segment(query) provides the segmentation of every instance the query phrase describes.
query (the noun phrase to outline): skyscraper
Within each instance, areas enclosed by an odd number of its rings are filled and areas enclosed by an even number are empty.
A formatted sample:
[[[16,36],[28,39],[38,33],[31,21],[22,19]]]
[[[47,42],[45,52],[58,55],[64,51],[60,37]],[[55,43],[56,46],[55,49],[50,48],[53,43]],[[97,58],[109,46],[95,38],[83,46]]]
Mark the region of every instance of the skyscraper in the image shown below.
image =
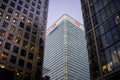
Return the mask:
[[[46,28],[47,17],[48,9],[48,0],[0,0],[0,80],[4,80],[4,78],[8,78],[7,80],[11,80],[9,77],[8,77],[10,72],[14,74],[13,75],[12,77],[16,80],[41,80],[42,72],[43,55],[44,47],[44,35]],[[1,72],[1,70],[4,71],[6,72]],[[5,69],[2,69],[3,68]]]
[[[65,14],[60,18],[47,30],[46,37],[45,46],[44,61],[43,65],[44,69],[43,74],[50,77],[50,80],[88,80],[90,79],[89,72],[88,55],[86,45],[85,34],[84,29],[82,24],[81,24],[77,21],[69,16]]]
[[[81,0],[82,6],[83,15],[85,28],[87,41],[88,53],[89,57],[90,69],[91,80],[117,80],[120,78],[119,74],[120,76],[120,0]]]

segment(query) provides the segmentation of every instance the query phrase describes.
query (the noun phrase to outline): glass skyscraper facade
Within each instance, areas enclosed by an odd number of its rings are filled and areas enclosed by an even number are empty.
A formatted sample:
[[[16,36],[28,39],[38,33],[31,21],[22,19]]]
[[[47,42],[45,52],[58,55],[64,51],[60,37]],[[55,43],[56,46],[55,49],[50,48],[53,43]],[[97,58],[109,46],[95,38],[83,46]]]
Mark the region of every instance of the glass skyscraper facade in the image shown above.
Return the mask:
[[[120,44],[120,0],[81,0],[82,9],[84,21],[85,28],[86,34],[87,43],[89,59],[90,66],[90,70],[91,80],[116,80],[120,79]]]
[[[83,25],[76,21],[76,20],[65,14],[60,18],[47,30],[45,44],[45,48],[44,59],[43,68],[44,66],[43,74],[49,76],[50,78],[50,80],[90,80],[89,69],[88,59],[87,46],[86,48],[85,32],[83,26]]]
[[[9,76],[9,73],[4,74],[6,73],[4,71],[10,72],[14,74],[12,80],[41,80],[42,72],[43,57],[44,49],[44,35],[46,28],[47,17],[48,9],[48,0],[0,0],[0,71],[0,80],[10,80],[8,79],[3,79],[8,77],[6,76]],[[3,73],[2,71],[1,73],[3,67],[4,69]],[[7,71],[8,70],[10,71]]]

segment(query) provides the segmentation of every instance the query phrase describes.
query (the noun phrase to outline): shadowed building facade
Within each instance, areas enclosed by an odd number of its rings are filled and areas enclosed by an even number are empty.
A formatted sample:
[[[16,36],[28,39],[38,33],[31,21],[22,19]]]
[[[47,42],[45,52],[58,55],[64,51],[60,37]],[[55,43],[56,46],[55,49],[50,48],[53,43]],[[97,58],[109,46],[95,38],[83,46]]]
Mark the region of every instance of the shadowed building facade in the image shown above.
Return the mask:
[[[120,0],[81,0],[82,8],[83,15],[85,28],[86,34],[87,43],[89,59],[90,67],[90,72],[91,80],[117,80],[120,78],[119,74],[120,76]]]
[[[8,79],[7,80],[41,80],[42,72],[43,55],[44,51],[44,35],[46,28],[47,17],[48,9],[48,0],[0,0],[0,69],[3,73],[4,74],[0,73],[0,80],[6,80],[7,77]],[[10,71],[13,77],[10,78],[15,78],[14,79],[10,79],[9,77],[11,77],[9,75]],[[3,70],[1,69],[4,68]]]
[[[44,75],[46,75],[50,77],[50,80],[90,80],[89,72],[88,55],[86,45],[85,34],[84,29],[82,24],[81,24],[77,21],[69,16],[65,14],[60,18],[47,30],[46,37],[45,46],[44,61],[43,66],[45,70],[43,71],[44,73]]]

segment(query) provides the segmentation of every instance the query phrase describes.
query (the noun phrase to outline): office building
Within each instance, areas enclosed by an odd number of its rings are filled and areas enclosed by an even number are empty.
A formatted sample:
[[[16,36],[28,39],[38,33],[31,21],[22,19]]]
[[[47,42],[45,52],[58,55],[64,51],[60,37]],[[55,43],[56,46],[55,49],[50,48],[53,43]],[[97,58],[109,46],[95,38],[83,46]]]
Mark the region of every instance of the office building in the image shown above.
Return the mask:
[[[44,70],[43,71],[43,75],[51,77],[50,78],[50,80],[90,80],[89,70],[88,57],[87,49],[86,44],[85,36],[85,32],[82,24],[81,24],[77,21],[66,14],[61,17],[47,30],[45,44],[44,62],[43,63]]]
[[[120,78],[119,74],[120,76],[120,0],[81,0],[82,9],[84,21],[85,28],[86,34],[87,43],[89,59],[90,67],[90,72],[91,80],[117,80]]]
[[[44,51],[44,35],[46,28],[47,17],[48,9],[48,0],[0,0],[0,69],[2,71],[1,69],[4,68],[5,74],[4,76],[3,73],[0,73],[0,79],[5,80],[6,80],[7,76],[9,76],[9,72],[11,72],[11,74],[13,74],[12,80],[41,80],[42,74],[43,55]],[[9,80],[8,78],[7,80]]]

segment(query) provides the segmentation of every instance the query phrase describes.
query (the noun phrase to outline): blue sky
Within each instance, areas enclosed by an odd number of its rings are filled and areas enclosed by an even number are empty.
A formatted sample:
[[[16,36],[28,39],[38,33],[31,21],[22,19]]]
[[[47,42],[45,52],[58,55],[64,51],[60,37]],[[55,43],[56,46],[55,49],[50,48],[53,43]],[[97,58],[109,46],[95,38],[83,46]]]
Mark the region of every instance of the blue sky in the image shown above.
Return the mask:
[[[47,28],[48,28],[59,18],[64,14],[68,14],[70,16],[75,19],[82,24],[83,24],[83,20],[81,8],[80,0],[49,0],[49,4],[48,15],[47,24]]]

